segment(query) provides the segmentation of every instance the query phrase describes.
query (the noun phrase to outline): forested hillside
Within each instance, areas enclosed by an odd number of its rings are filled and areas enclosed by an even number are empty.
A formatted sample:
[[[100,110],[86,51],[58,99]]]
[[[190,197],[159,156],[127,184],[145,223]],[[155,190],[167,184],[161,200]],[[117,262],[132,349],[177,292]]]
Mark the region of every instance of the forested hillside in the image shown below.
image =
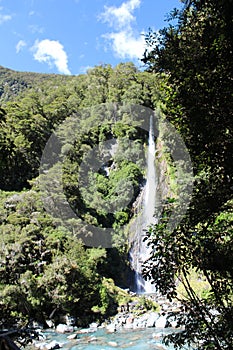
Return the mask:
[[[17,95],[25,89],[30,88],[38,84],[43,84],[44,81],[49,80],[56,80],[61,83],[67,81],[68,81],[69,77],[60,75],[42,74],[35,73],[31,72],[17,72],[0,66],[0,100],[1,102],[9,100],[13,100]]]
[[[131,122],[130,111],[127,111],[127,105],[147,106],[153,108],[158,100],[158,77],[145,72],[139,72],[133,64],[125,63],[113,68],[109,65],[97,66],[84,75],[70,77],[14,72],[1,68],[2,95],[1,110],[0,177],[1,199],[1,303],[2,325],[13,324],[17,321],[25,324],[34,318],[43,323],[51,317],[56,319],[59,314],[83,315],[79,323],[86,324],[93,320],[102,318],[115,312],[118,302],[113,283],[128,288],[130,267],[128,260],[128,244],[123,227],[128,224],[133,214],[133,205],[145,180],[145,166],[143,158],[148,132],[135,122]],[[72,118],[76,126],[73,139],[66,136],[72,129],[60,127],[61,139],[65,139],[63,150],[66,155],[63,165],[62,185],[66,197],[72,209],[78,213],[78,218],[70,221],[72,229],[63,224],[60,216],[45,210],[45,199],[57,203],[59,199],[46,194],[42,196],[40,184],[43,175],[39,174],[42,155],[48,140],[57,127]],[[100,148],[112,138],[118,142],[118,151],[111,156],[106,165],[109,175],[102,168],[95,178],[90,178],[89,189],[81,185],[78,176],[79,167],[85,154],[94,148]],[[80,238],[80,218],[88,225],[112,229],[115,233],[115,245],[110,249],[88,247]],[[115,208],[109,214],[109,206]],[[122,110],[116,106],[121,102]],[[129,148],[130,139],[134,146]],[[55,186],[52,178],[51,189]],[[90,233],[82,231],[82,236]],[[83,179],[87,177],[89,173],[85,173]],[[84,192],[80,193],[80,186]]]

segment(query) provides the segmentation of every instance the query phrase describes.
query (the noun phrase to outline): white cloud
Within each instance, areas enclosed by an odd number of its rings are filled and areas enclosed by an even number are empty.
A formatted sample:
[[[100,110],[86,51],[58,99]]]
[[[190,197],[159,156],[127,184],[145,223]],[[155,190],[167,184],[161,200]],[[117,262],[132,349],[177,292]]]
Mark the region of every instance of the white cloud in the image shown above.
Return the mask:
[[[19,40],[19,41],[16,46],[16,53],[19,53],[23,48],[24,47],[27,45],[25,41],[23,40]]]
[[[138,59],[142,57],[145,50],[145,41],[143,36],[134,37],[133,32],[131,31],[121,31],[119,32],[111,33],[104,35],[104,38],[110,41],[111,43],[111,47],[115,54],[120,58],[124,59],[128,58],[133,60],[134,59]]]
[[[105,23],[107,23],[112,27],[116,29],[121,29],[126,27],[130,27],[132,22],[136,20],[132,13],[136,8],[140,6],[140,4],[141,0],[128,0],[130,1],[123,2],[121,6],[120,7],[110,6],[112,7],[104,6],[105,11],[101,14],[99,18]]]
[[[32,48],[32,49],[34,53],[34,59],[40,62],[44,62],[48,64],[51,66],[55,65],[60,73],[66,74],[70,75],[71,73],[68,67],[68,60],[67,55],[64,49],[62,44],[58,41],[46,39],[40,41],[37,40]]]
[[[141,58],[145,50],[145,42],[144,38],[142,34],[137,34],[133,28],[133,24],[136,20],[134,13],[135,9],[139,7],[141,3],[141,0],[129,0],[122,3],[120,7],[110,6],[112,7],[104,6],[104,12],[98,17],[103,23],[107,23],[113,30],[112,32],[104,34],[102,37],[106,40],[117,57],[124,59],[128,58],[133,59]]]
[[[44,32],[44,28],[37,25],[29,25],[29,28],[30,30],[33,34],[38,33],[42,34]]]
[[[0,14],[0,25],[7,21],[11,20],[13,18],[11,17],[13,16],[9,15]]]

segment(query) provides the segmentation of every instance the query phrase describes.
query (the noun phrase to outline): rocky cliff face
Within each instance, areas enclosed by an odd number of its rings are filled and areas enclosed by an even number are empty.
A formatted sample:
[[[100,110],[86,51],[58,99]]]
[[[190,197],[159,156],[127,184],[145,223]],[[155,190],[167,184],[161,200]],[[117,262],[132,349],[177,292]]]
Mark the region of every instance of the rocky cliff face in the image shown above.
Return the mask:
[[[157,139],[156,152],[156,164],[158,177],[157,182],[157,190],[159,194],[160,202],[160,203],[164,200],[169,197],[172,197],[173,195],[170,185],[170,180],[168,172],[168,164],[165,156],[163,152],[163,146],[161,140]]]

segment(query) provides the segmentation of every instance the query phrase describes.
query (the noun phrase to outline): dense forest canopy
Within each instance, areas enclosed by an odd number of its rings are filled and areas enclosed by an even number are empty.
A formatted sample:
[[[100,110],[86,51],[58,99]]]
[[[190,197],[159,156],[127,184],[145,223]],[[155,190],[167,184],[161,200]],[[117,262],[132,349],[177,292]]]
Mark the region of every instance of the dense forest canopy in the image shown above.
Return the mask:
[[[96,67],[90,70],[86,76],[82,75],[76,77],[52,76],[44,78],[44,76],[36,75],[35,83],[33,87],[23,90],[21,94],[13,98],[15,91],[21,88],[21,73],[19,73],[17,84],[14,77],[16,73],[9,74],[7,69],[9,83],[1,85],[3,90],[2,96],[3,100],[1,108],[1,123],[3,132],[1,135],[1,155],[0,170],[4,169],[1,173],[0,183],[2,189],[8,190],[13,189],[21,189],[28,186],[28,180],[38,175],[38,171],[40,159],[47,140],[56,126],[79,109],[97,105],[107,102],[115,102],[141,104],[147,104],[152,108],[157,96],[156,92],[157,78],[146,73],[138,72],[134,64],[128,63],[126,64],[121,64],[114,69],[109,65]],[[25,72],[24,83],[30,85],[33,75]]]
[[[145,154],[148,133],[138,123],[132,122],[127,106],[134,105],[160,111],[182,136],[191,157],[195,181],[188,211],[173,230],[168,229],[169,218],[175,214],[179,215],[179,200],[181,179],[173,158],[168,152],[159,135],[157,143],[162,155],[157,167],[166,162],[165,172],[171,187],[168,198],[164,199],[158,224],[148,229],[147,242],[152,248],[150,258],[143,267],[146,278],[152,278],[158,290],[170,299],[178,299],[181,304],[181,312],[170,315],[184,329],[169,336],[167,342],[172,341],[177,349],[187,344],[202,349],[232,349],[233,301],[233,253],[232,248],[233,198],[232,157],[233,151],[232,108],[232,0],[183,1],[184,9],[171,11],[171,19],[175,19],[175,25],[169,25],[158,33],[151,31],[146,35],[148,48],[143,59],[147,69],[141,72],[131,63],[122,63],[114,67],[107,65],[96,66],[83,75],[75,76],[48,75],[15,72],[0,66],[0,205],[1,235],[0,260],[1,326],[26,325],[35,320],[45,323],[50,317],[55,321],[59,314],[69,314],[79,317],[79,324],[87,324],[93,320],[101,320],[114,313],[121,300],[128,297],[115,286],[127,287],[130,268],[128,260],[129,245],[122,227],[129,223],[134,214],[134,205],[145,181],[145,165],[141,152]],[[78,237],[79,221],[71,219],[71,229],[63,224],[58,215],[46,211],[40,185],[43,175],[40,171],[41,159],[47,142],[53,133],[59,132],[61,139],[69,140],[68,129],[56,128],[74,117],[78,119],[80,128],[76,138],[64,144],[62,150],[66,156],[62,168],[62,184],[67,201],[73,210],[79,212],[79,218],[90,224],[105,228],[110,227],[115,233],[114,248],[90,248]],[[94,177],[90,174],[81,180],[77,175],[86,154],[95,148],[99,149],[113,137],[120,147]],[[129,181],[133,186],[131,201],[127,201],[127,192]],[[115,204],[116,211],[109,214],[107,207]],[[91,188],[80,185],[87,177]],[[172,148],[174,140],[169,135],[165,135]],[[101,112],[103,108],[107,118],[103,120]],[[133,141],[133,147],[129,148],[129,141]],[[55,199],[47,195],[49,202]]]

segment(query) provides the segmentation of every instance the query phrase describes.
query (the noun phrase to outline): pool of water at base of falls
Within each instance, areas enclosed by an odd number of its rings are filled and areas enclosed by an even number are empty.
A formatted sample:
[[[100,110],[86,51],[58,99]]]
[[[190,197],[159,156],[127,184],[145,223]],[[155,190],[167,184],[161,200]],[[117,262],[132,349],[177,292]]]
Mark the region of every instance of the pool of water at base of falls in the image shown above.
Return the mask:
[[[146,328],[148,329],[132,330],[134,329],[124,330],[118,331],[114,333],[107,333],[105,329],[98,329],[95,333],[79,334],[76,339],[70,340],[66,337],[70,334],[60,334],[51,331],[45,332],[46,338],[46,343],[54,340],[61,344],[62,349],[77,350],[110,350],[117,349],[140,350],[174,350],[174,346],[165,346],[162,342],[163,336],[172,331],[169,329],[164,329]]]

